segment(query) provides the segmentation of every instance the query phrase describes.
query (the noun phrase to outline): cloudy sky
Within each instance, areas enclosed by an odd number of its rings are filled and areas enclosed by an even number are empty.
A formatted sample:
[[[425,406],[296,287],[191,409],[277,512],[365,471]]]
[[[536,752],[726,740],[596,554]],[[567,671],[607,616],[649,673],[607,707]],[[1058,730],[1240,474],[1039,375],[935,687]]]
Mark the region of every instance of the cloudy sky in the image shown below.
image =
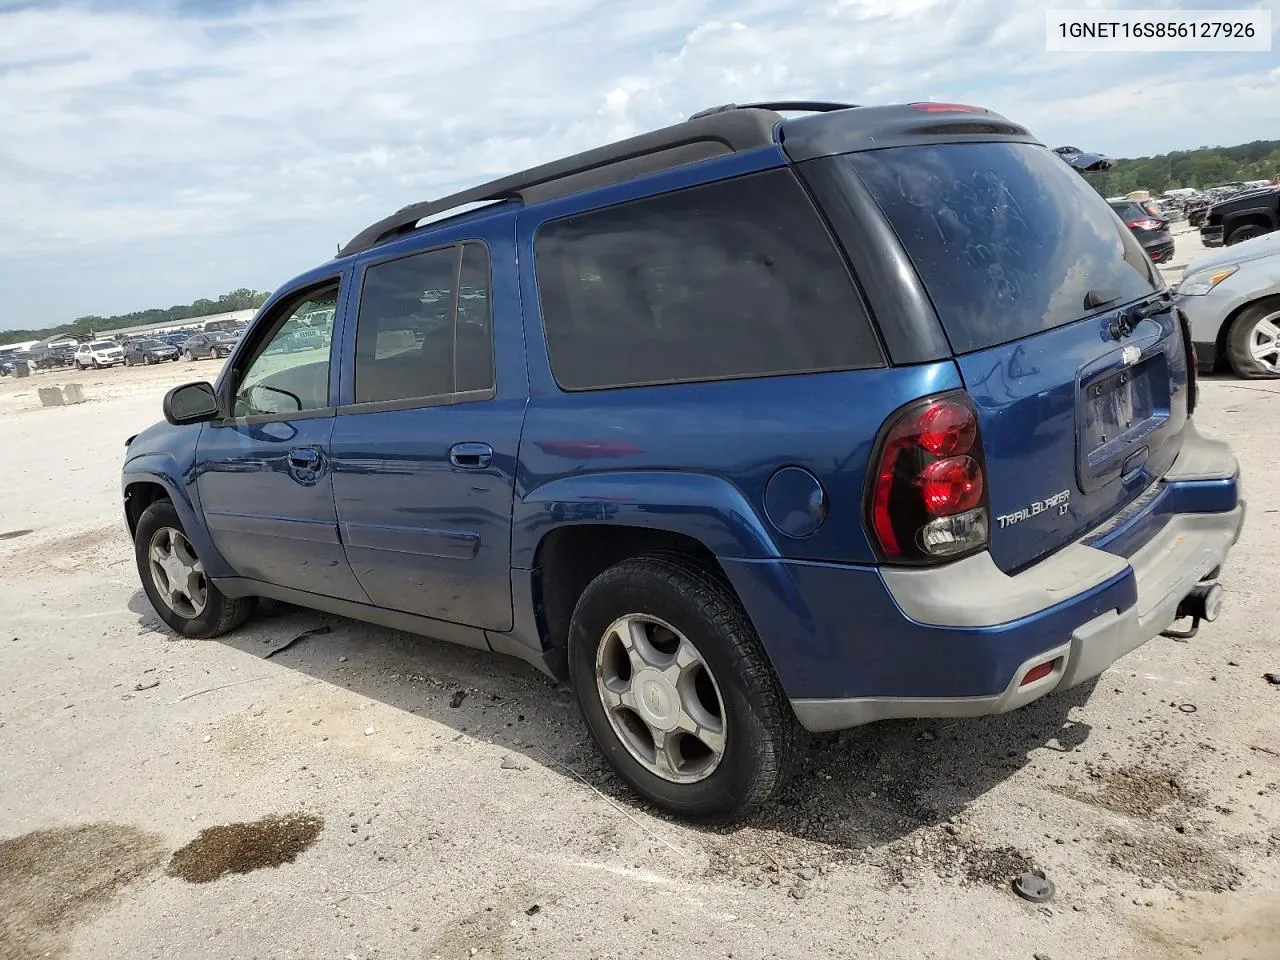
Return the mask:
[[[1273,28],[1280,28],[1280,0],[1189,0],[1185,4],[952,0],[126,0],[0,2],[0,327],[33,326],[189,301],[242,286],[269,289],[327,257],[361,228],[397,207],[602,142],[678,120],[699,109],[722,102],[807,97],[874,103],[930,99],[981,103],[1026,124],[1051,146],[1066,143],[1122,156],[1280,136],[1280,58],[1276,53],[1046,54],[1044,9],[1119,6],[1272,9]]]

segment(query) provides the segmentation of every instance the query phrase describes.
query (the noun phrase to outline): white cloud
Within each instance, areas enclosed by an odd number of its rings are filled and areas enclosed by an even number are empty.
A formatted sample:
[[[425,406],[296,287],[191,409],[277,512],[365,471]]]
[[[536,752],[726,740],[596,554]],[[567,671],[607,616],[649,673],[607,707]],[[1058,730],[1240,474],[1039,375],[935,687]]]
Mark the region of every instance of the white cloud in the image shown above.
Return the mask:
[[[75,4],[9,8],[0,0],[0,279],[9,303],[0,325],[51,322],[85,312],[104,313],[187,299],[239,285],[271,286],[330,252],[367,223],[407,203],[678,119],[717,103],[784,98],[843,99],[861,103],[930,98],[980,102],[1026,123],[1051,143],[1069,142],[1119,155],[1253,139],[1280,129],[1280,104],[1268,91],[1278,73],[1268,55],[1154,57],[1046,55],[1042,7],[1008,0],[736,0],[647,0],[470,0],[465,4],[424,4],[417,0],[286,0],[249,6],[210,4],[208,15],[178,14],[169,0],[108,6]],[[50,285],[57,267],[75,282]]]

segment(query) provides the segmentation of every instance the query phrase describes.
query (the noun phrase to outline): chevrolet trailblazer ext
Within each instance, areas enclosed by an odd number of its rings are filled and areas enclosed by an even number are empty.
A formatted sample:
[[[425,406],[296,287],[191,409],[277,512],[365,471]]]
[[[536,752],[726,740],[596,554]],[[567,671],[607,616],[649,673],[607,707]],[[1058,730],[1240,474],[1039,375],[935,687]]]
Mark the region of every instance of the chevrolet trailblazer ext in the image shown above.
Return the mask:
[[[716,108],[674,126],[544,165],[438,201],[413,204],[358,234],[334,259],[284,285],[261,309],[215,383],[185,384],[164,398],[165,420],[130,441],[123,471],[124,508],[144,589],[161,618],[186,637],[211,637],[241,625],[262,596],[520,657],[573,685],[587,727],[618,773],[648,801],[683,816],[729,820],[766,800],[787,777],[807,731],[829,731],[887,718],[969,716],[1006,711],[1086,680],[1184,617],[1192,630],[1218,612],[1219,571],[1244,519],[1236,460],[1227,446],[1195,431],[1195,367],[1183,317],[1130,231],[1075,172],[1021,127],[978,107],[931,103],[876,107],[789,103]],[[308,315],[327,317],[324,348],[292,353],[271,349]]]

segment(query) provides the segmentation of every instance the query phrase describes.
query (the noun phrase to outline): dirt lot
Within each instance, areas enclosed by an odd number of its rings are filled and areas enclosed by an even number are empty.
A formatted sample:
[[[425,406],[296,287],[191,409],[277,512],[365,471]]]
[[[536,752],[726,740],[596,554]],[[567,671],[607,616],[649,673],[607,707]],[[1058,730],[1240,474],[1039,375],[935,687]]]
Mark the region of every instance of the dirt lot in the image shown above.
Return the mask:
[[[118,472],[125,437],[156,419],[165,388],[216,371],[216,362],[0,380],[0,445],[6,461],[0,507],[0,960],[141,958],[836,957],[1275,960],[1280,949],[1280,691],[1262,678],[1280,667],[1270,622],[1278,520],[1263,494],[1279,407],[1274,386],[1220,380],[1205,384],[1200,426],[1235,443],[1254,494],[1251,517],[1226,573],[1226,614],[1189,644],[1157,637],[1091,685],[987,721],[898,722],[824,738],[787,794],[747,825],[718,832],[663,820],[629,798],[594,754],[565,692],[517,662],[291,608],[269,607],[243,630],[214,642],[181,641],[159,626],[140,591],[119,509]],[[1058,885],[1054,902],[1040,907],[1014,897],[1008,881],[1029,863],[1043,867]],[[88,401],[75,407],[40,409],[36,385],[82,382]],[[265,659],[278,647],[313,627],[328,627]]]

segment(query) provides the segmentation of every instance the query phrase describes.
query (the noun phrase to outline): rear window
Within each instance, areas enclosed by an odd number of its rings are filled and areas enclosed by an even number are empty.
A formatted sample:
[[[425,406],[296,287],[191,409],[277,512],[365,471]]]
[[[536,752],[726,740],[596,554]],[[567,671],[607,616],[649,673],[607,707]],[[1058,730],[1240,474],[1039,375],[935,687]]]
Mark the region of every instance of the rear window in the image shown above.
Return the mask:
[[[883,363],[870,324],[844,263],[803,189],[789,171],[771,171],[629,202],[547,223],[536,234],[534,248],[537,279],[552,370],[561,389],[572,390],[738,378],[874,366]]]
[[[851,154],[843,160],[862,179],[903,244],[933,302],[955,352],[971,352],[1067,324],[1092,313],[1084,305],[1086,294],[1095,290],[1117,299],[1103,309],[1145,296],[1158,289],[1154,270],[1138,242],[1082,177],[1047,148],[1025,143],[977,143],[901,147]]]

